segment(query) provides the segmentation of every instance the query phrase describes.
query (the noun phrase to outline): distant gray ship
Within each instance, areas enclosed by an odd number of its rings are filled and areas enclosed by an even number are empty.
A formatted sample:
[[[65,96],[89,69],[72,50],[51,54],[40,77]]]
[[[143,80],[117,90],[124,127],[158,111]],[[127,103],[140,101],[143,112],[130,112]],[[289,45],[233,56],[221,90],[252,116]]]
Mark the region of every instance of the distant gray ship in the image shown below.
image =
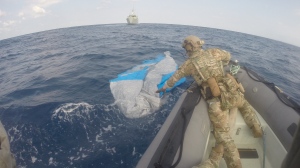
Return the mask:
[[[131,25],[138,24],[138,16],[135,14],[134,9],[133,9],[131,13],[127,18],[127,23]]]

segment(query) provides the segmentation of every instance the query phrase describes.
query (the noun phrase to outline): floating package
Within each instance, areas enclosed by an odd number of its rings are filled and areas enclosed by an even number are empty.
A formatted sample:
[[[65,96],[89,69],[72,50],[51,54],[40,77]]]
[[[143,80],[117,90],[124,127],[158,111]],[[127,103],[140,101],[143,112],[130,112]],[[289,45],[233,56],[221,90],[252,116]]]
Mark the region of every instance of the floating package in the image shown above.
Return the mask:
[[[162,95],[154,92],[163,87],[164,83],[168,80],[177,69],[178,67],[176,63],[172,57],[171,57],[169,52],[165,52],[165,53],[157,56],[156,59],[150,60],[146,60],[140,65],[138,65],[127,71],[123,73],[119,74],[117,78],[110,80],[110,88],[116,103],[124,115],[129,118],[138,118],[152,113],[159,108]],[[183,78],[175,84],[173,88],[179,85],[187,79]],[[171,90],[171,87],[167,92]]]

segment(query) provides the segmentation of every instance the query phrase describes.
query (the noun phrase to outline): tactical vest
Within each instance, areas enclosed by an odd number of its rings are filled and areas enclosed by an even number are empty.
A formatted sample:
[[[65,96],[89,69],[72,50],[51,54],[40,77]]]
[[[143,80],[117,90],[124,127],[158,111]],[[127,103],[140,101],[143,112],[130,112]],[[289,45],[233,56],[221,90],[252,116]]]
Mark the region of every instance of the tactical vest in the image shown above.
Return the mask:
[[[201,51],[200,53],[201,55],[197,57],[190,58],[191,60],[191,61],[197,70],[204,82],[207,82],[208,79],[212,77],[216,78],[217,81],[224,76],[223,72],[223,68],[220,61],[217,61],[209,52],[205,51]]]
[[[190,58],[193,64],[197,70],[203,80],[203,82],[207,83],[207,80],[212,77],[215,78],[215,79],[220,90],[220,94],[221,104],[222,109],[229,109],[235,107],[239,104],[241,99],[242,99],[243,95],[238,89],[239,89],[239,87],[233,79],[229,77],[224,75],[223,68],[221,61],[219,61],[207,51],[201,51],[199,56]],[[209,99],[213,97],[207,95],[207,90],[203,87],[206,97],[206,99]]]

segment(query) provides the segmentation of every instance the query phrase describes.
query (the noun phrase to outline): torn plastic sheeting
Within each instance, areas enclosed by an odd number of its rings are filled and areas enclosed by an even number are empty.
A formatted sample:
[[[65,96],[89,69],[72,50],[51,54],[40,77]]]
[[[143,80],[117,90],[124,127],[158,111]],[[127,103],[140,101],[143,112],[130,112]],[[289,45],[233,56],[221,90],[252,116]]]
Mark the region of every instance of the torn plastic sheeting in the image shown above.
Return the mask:
[[[159,108],[160,104],[160,97],[162,94],[155,93],[155,91],[162,87],[167,79],[169,79],[172,75],[177,69],[177,65],[173,58],[171,57],[169,52],[165,52],[164,55],[157,55],[156,59],[150,60],[146,60],[140,65],[135,66],[131,69],[123,73],[119,74],[117,78],[110,80],[110,88],[115,100],[115,102],[126,117],[132,118],[136,118],[144,116],[152,113]],[[185,81],[185,78],[177,82],[174,87],[179,85]],[[169,91],[173,88],[166,90]]]

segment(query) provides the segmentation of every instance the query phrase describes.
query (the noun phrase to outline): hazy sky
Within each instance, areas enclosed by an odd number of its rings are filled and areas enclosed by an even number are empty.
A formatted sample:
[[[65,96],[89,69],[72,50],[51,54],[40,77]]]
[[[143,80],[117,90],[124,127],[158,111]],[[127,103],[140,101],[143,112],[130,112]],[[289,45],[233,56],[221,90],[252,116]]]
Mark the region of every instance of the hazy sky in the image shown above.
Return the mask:
[[[126,18],[134,7],[140,23],[162,23],[188,25],[215,28],[234,31],[265,37],[295,45],[300,47],[300,0],[133,0],[36,0],[0,0],[0,40],[20,35],[52,29],[76,26],[119,23],[126,23]]]

